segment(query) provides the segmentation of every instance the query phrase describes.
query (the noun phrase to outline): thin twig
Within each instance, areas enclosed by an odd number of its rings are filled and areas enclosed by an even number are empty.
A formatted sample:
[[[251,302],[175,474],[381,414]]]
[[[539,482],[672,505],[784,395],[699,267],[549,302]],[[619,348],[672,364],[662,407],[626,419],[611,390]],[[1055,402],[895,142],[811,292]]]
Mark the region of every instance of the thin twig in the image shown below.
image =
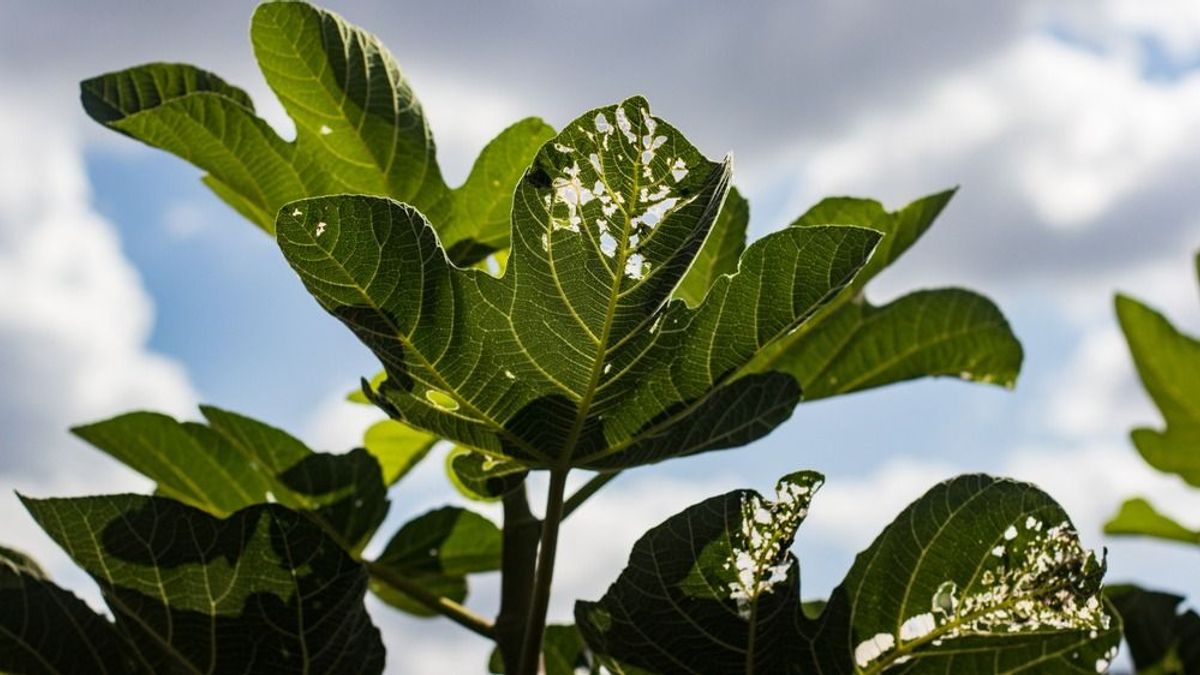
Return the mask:
[[[371,575],[393,588],[403,593],[429,609],[488,639],[494,639],[494,628],[491,622],[473,612],[464,606],[450,599],[431,593],[412,580],[377,562],[364,561],[364,564]]]
[[[545,516],[543,520],[542,531],[534,586],[532,590],[529,617],[527,621],[519,675],[537,675],[539,669],[542,644],[551,589],[556,554],[558,534],[563,515],[565,484],[569,469],[555,469],[550,471],[550,479]]]

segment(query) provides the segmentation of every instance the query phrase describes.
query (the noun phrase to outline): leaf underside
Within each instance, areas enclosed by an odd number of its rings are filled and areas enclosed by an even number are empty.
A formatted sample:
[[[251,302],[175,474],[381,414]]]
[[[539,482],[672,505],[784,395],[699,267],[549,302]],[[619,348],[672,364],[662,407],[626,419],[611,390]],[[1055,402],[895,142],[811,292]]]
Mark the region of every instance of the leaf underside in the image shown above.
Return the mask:
[[[1125,639],[1129,646],[1130,655],[1139,675],[1186,675],[1200,671],[1200,616],[1193,610],[1179,611],[1184,598],[1167,593],[1146,590],[1131,586],[1120,586],[1107,589],[1107,594],[1123,621]]]
[[[1115,654],[1120,624],[1107,613],[1098,592],[1104,565],[1082,547],[1064,512],[1046,495],[1029,485],[983,476],[965,476],[936,486],[904,511],[857,560],[818,617],[805,615],[800,600],[799,565],[788,549],[822,478],[809,471],[781,479],[774,502],[752,491],[735,491],[694,505],[648,532],[634,547],[628,566],[599,602],[578,602],[575,618],[589,644],[608,668],[619,673],[879,673],[1054,673],[1103,671]]]
[[[374,36],[349,24],[336,14],[299,2],[271,2],[257,7],[250,29],[254,51],[265,78],[296,126],[296,139],[287,142],[255,113],[249,95],[216,75],[185,64],[153,63],[89,79],[80,85],[84,108],[97,122],[187,160],[206,172],[203,181],[223,200],[264,230],[273,232],[277,210],[287,202],[310,196],[351,193],[389,196],[418,207],[434,222],[457,263],[471,264],[506,246],[512,189],[534,152],[554,131],[535,117],[523,120],[505,130],[483,150],[463,186],[451,190],[444,181],[437,163],[434,142],[421,106],[389,51]]]
[[[180,422],[162,414],[137,412],[73,429],[75,434],[156,482],[158,493],[222,517],[251,505],[273,502],[307,514],[352,553],[360,552],[386,515],[390,506],[379,461],[363,448],[343,454],[316,453],[286,432],[249,418],[210,406],[200,407],[208,423]]]
[[[20,553],[0,547],[0,614],[0,672],[36,675],[56,675],[62,673],[93,673],[103,675],[139,672],[138,666],[130,655],[129,646],[110,621],[94,611],[75,595],[52,583],[32,560]]]
[[[384,652],[379,632],[372,624],[362,601],[367,585],[367,572],[307,517],[277,505],[252,506],[220,519],[171,499],[130,495],[23,501],[35,520],[99,585],[121,631],[134,646],[140,667],[147,673],[285,673],[372,674],[382,672]]]

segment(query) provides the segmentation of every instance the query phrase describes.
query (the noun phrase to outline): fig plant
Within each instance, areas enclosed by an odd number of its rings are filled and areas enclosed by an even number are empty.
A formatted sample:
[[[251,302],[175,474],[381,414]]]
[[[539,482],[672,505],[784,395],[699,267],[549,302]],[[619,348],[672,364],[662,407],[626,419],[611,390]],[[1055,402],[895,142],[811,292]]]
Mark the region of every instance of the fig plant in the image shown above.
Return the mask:
[[[295,139],[286,141],[256,114],[246,92],[193,65],[154,63],[84,81],[82,105],[98,123],[193,162],[216,195],[273,237],[308,292],[378,357],[384,369],[351,398],[379,406],[391,418],[366,430],[363,447],[341,454],[318,453],[280,429],[213,407],[202,407],[203,423],[139,411],[75,429],[78,436],[157,482],[156,494],[23,499],[32,516],[99,585],[113,618],[96,613],[19,552],[0,549],[0,670],[42,673],[378,673],[385,667],[382,640],[363,604],[370,591],[398,610],[444,617],[496,644],[492,670],[520,674],[608,670],[612,672],[1103,672],[1115,653],[1120,625],[1099,596],[1104,563],[1082,548],[1065,512],[1035,487],[1002,479],[970,475],[937,486],[902,513],[861,556],[827,603],[801,604],[792,540],[822,479],[811,471],[788,474],[773,500],[742,490],[694,505],[649,532],[634,546],[629,567],[598,602],[577,604],[576,625],[546,627],[559,528],[571,513],[625,469],[748,444],[788,420],[797,404],[925,376],[948,376],[1012,387],[1022,360],[1021,348],[999,310],[987,299],[963,289],[921,290],[880,306],[866,300],[865,285],[919,239],[953,195],[942,191],[893,212],[865,198],[827,198],[787,226],[747,245],[748,204],[731,185],[732,159],[709,159],[639,97],[589,110],[556,132],[537,118],[516,122],[485,147],[461,187],[445,184],[422,108],[394,60],[376,38],[327,11],[299,2],[270,2],[255,10],[250,35],[263,74],[296,125]],[[447,473],[464,495],[502,501],[500,526],[467,509],[445,506],[402,525],[373,559],[363,553],[389,509],[390,489],[441,440],[451,443]],[[500,609],[493,621],[464,606],[470,575],[500,571]],[[532,515],[525,478],[534,470],[549,477],[544,517]],[[565,494],[572,470],[595,474],[576,493]]]
[[[1118,295],[1115,301],[1117,315],[1142,383],[1167,423],[1165,429],[1136,428],[1132,433],[1132,441],[1147,464],[1163,472],[1175,475],[1193,487],[1200,487],[1200,341],[1176,329],[1162,314],[1131,297]],[[1200,616],[1193,610],[1178,611],[1185,598],[1168,592],[1121,586],[1108,591],[1125,624],[1125,634],[1137,672],[1158,675],[1183,675],[1200,671]],[[1141,536],[1194,546],[1200,545],[1200,533],[1162,513],[1143,497],[1128,498],[1105,527],[1106,534],[1121,536]],[[1197,275],[1200,280],[1200,252],[1195,257]]]

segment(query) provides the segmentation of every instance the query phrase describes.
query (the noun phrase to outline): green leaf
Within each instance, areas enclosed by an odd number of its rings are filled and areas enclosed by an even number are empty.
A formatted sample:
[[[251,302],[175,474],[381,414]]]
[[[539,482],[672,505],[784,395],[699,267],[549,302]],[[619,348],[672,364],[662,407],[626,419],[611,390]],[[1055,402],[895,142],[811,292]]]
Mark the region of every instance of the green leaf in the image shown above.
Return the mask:
[[[337,15],[300,2],[275,2],[258,5],[251,23],[251,38],[256,57],[266,79],[296,125],[296,147],[319,166],[336,167],[335,179],[346,192],[390,195],[433,215],[446,198],[447,188],[438,169],[432,137],[420,105],[388,50],[373,35],[349,25]]]
[[[448,226],[439,228],[439,238],[451,259],[461,266],[467,266],[509,246],[510,220],[513,203],[513,189],[543,143],[555,135],[553,128],[536,118],[528,118],[513,125],[504,131],[484,148],[463,185],[454,191],[454,214]]]
[[[632,99],[584,114],[542,149],[517,189],[513,217],[513,249],[504,277],[497,279],[480,270],[455,268],[444,256],[434,231],[414,209],[382,198],[341,196],[299,201],[282,210],[277,227],[279,245],[312,294],[377,354],[389,374],[373,397],[393,418],[488,454],[538,467],[618,468],[750,442],[786,419],[799,395],[792,377],[771,372],[734,379],[735,372],[775,339],[787,335],[851,280],[868,258],[879,234],[857,227],[788,228],[756,242],[742,255],[738,275],[719,278],[699,308],[668,300],[707,234],[727,186],[728,165],[707,161],[673,127],[649,114],[645,100]]]
[[[1024,354],[1001,311],[987,298],[958,288],[914,292],[879,308],[859,300],[849,300],[796,343],[782,347],[771,365],[793,374],[799,380],[806,400],[815,400],[925,376],[950,376],[975,381],[1013,386]]]
[[[540,120],[529,118],[509,127],[484,149],[464,186],[452,191],[444,182],[436,160],[434,143],[420,104],[390,53],[373,35],[351,25],[337,15],[301,2],[270,2],[258,6],[251,24],[251,39],[265,78],[296,125],[296,140],[287,142],[255,114],[249,97],[214,74],[183,64],[149,64],[89,79],[81,84],[84,108],[95,120],[120,132],[177,155],[207,172],[203,182],[241,214],[270,233],[283,203],[310,196],[350,193],[390,196],[419,208],[443,233],[443,242],[457,263],[470,264],[507,245],[507,216],[515,183],[539,146],[554,132]]]
[[[253,103],[244,91],[227,83],[217,75],[186,64],[152,63],[140,67],[85,81],[81,85],[81,101],[88,115],[102,123],[114,122],[136,113],[194,93],[207,92],[223,96],[249,110],[253,110]]]
[[[110,621],[90,608],[76,596],[52,583],[30,557],[0,546],[0,672],[55,675],[76,673],[117,674],[146,672],[128,656],[132,651]]]
[[[309,513],[353,554],[359,552],[386,515],[389,506],[379,460],[361,448],[342,455],[315,453],[288,433],[249,418],[208,406],[200,407],[209,425],[179,421],[157,413],[137,412],[73,429],[73,433],[156,482],[158,493],[187,503],[217,516],[226,516],[247,506],[274,501],[293,509]]]
[[[1117,314],[1143,385],[1160,410],[1166,423],[1164,431],[1142,428],[1133,430],[1132,440],[1147,463],[1162,471],[1178,475],[1193,486],[1200,487],[1200,342],[1174,328],[1164,316],[1134,299],[1119,295],[1116,299]]]
[[[397,531],[375,563],[403,577],[413,580],[432,593],[461,603],[467,595],[467,574],[499,570],[502,544],[500,530],[489,520],[468,510],[457,507],[444,507],[426,513],[407,523]],[[372,581],[372,590],[392,606],[420,616],[434,616],[431,610],[413,600],[403,592],[392,588],[377,577]]]
[[[363,444],[366,449],[380,464],[385,485],[393,485],[401,479],[425,457],[436,443],[437,437],[392,420],[382,420],[369,427],[364,434]]]
[[[222,520],[171,499],[125,495],[63,499],[22,499],[37,522],[100,586],[121,631],[129,637],[149,673],[195,673],[297,672],[350,674],[382,673],[384,651],[378,630],[371,623],[362,601],[367,585],[367,572],[307,517],[278,505],[251,506]]]
[[[476,501],[489,502],[496,501],[522,484],[529,472],[522,464],[492,458],[459,446],[455,448],[447,455],[446,464],[447,474],[452,484],[463,496]]]
[[[1000,310],[988,299],[969,291],[951,288],[915,292],[882,306],[871,305],[862,292],[867,283],[909,249],[932,224],[953,195],[951,190],[917,200],[897,212],[887,212],[877,201],[845,197],[825,199],[794,222],[791,227],[816,227],[832,224],[850,224],[878,230],[884,235],[875,255],[850,286],[810,322],[768,349],[746,368],[747,372],[787,371],[798,379],[808,401],[926,376],[946,376],[1013,387],[1023,359],[1023,351]]]
[[[364,392],[378,390],[386,378],[386,371],[380,371],[370,378],[370,380],[347,394],[346,400],[350,402],[366,405],[371,405],[371,401]]]
[[[698,253],[694,262],[675,291],[674,297],[681,298],[692,308],[699,305],[719,275],[731,275],[736,273],[739,259],[745,247],[747,229],[749,221],[749,205],[736,188],[731,188],[708,237]]]
[[[1191,530],[1159,512],[1147,501],[1141,498],[1125,500],[1117,514],[1105,524],[1105,533],[1113,535],[1143,535],[1168,540],[1194,544],[1200,544],[1200,531]]]
[[[789,549],[822,477],[803,471],[781,479],[773,502],[745,489],[697,503],[649,531],[635,545],[627,568],[599,602],[578,602],[575,617],[587,642],[607,667],[619,673],[734,672],[910,673],[1101,672],[1116,654],[1120,626],[1106,611],[1098,592],[1104,565],[1082,547],[1064,512],[1046,495],[1030,485],[982,476],[965,476],[937,485],[905,510],[858,558],[819,616],[811,619],[801,607],[798,563]]]
[[[1124,633],[1138,675],[1187,675],[1200,671],[1200,616],[1193,610],[1179,612],[1179,606],[1185,598],[1167,593],[1146,590],[1132,586],[1117,586],[1108,588],[1106,594],[1122,618]]]

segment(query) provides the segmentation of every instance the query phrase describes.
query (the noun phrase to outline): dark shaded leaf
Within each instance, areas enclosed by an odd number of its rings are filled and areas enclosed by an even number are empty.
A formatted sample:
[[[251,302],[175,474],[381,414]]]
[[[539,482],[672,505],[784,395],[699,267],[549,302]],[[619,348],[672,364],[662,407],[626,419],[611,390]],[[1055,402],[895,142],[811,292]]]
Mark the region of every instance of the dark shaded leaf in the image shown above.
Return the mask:
[[[292,509],[310,513],[353,554],[361,550],[386,515],[390,505],[378,460],[362,448],[340,455],[313,452],[299,440],[278,429],[246,417],[209,406],[200,407],[209,425],[177,421],[162,414],[142,412],[125,414],[109,420],[75,428],[75,434],[158,483],[157,492],[222,517],[248,506],[276,501]]]
[[[1191,675],[1200,671],[1200,616],[1193,610],[1179,611],[1184,598],[1167,593],[1146,590],[1131,586],[1117,586],[1107,589],[1107,594],[1121,617],[1124,625],[1124,634],[1138,675]]]
[[[389,374],[373,397],[396,419],[488,454],[538,467],[563,466],[610,469],[747,443],[786,419],[799,394],[791,377],[768,373],[734,379],[734,373],[774,340],[788,334],[844,286],[868,258],[878,234],[855,227],[790,228],[764,238],[745,250],[737,275],[718,278],[702,305],[692,310],[678,300],[665,304],[708,233],[727,185],[729,167],[705,159],[675,129],[650,114],[644,100],[634,99],[586,113],[542,149],[517,190],[513,216],[514,248],[503,278],[455,267],[446,260],[433,230],[414,210],[387,200],[364,197],[332,197],[295,202],[281,213],[277,235],[286,256],[320,304],[350,327],[380,358]]]
[[[1116,653],[1120,623],[1109,616],[1098,593],[1104,565],[1083,549],[1064,512],[1047,496],[1030,485],[982,476],[965,476],[936,486],[906,509],[858,559],[816,619],[802,609],[799,592],[799,565],[788,549],[822,477],[803,471],[780,480],[774,503],[751,491],[736,491],[701,502],[652,529],[635,545],[627,568],[598,603],[578,602],[575,617],[588,644],[614,672],[645,673],[872,673],[883,672],[976,674],[1004,672],[1102,672]]]
[[[362,602],[367,585],[367,572],[306,516],[277,505],[252,506],[221,519],[170,499],[127,495],[62,499],[22,499],[37,522],[100,586],[120,628],[136,646],[140,658],[152,673],[321,673],[348,675],[383,672],[384,651],[378,630],[373,626]]]
[[[134,652],[109,620],[94,611],[76,596],[51,582],[32,559],[19,552],[0,547],[0,672],[36,675],[68,675],[87,673],[102,675],[148,672],[133,657]]]

